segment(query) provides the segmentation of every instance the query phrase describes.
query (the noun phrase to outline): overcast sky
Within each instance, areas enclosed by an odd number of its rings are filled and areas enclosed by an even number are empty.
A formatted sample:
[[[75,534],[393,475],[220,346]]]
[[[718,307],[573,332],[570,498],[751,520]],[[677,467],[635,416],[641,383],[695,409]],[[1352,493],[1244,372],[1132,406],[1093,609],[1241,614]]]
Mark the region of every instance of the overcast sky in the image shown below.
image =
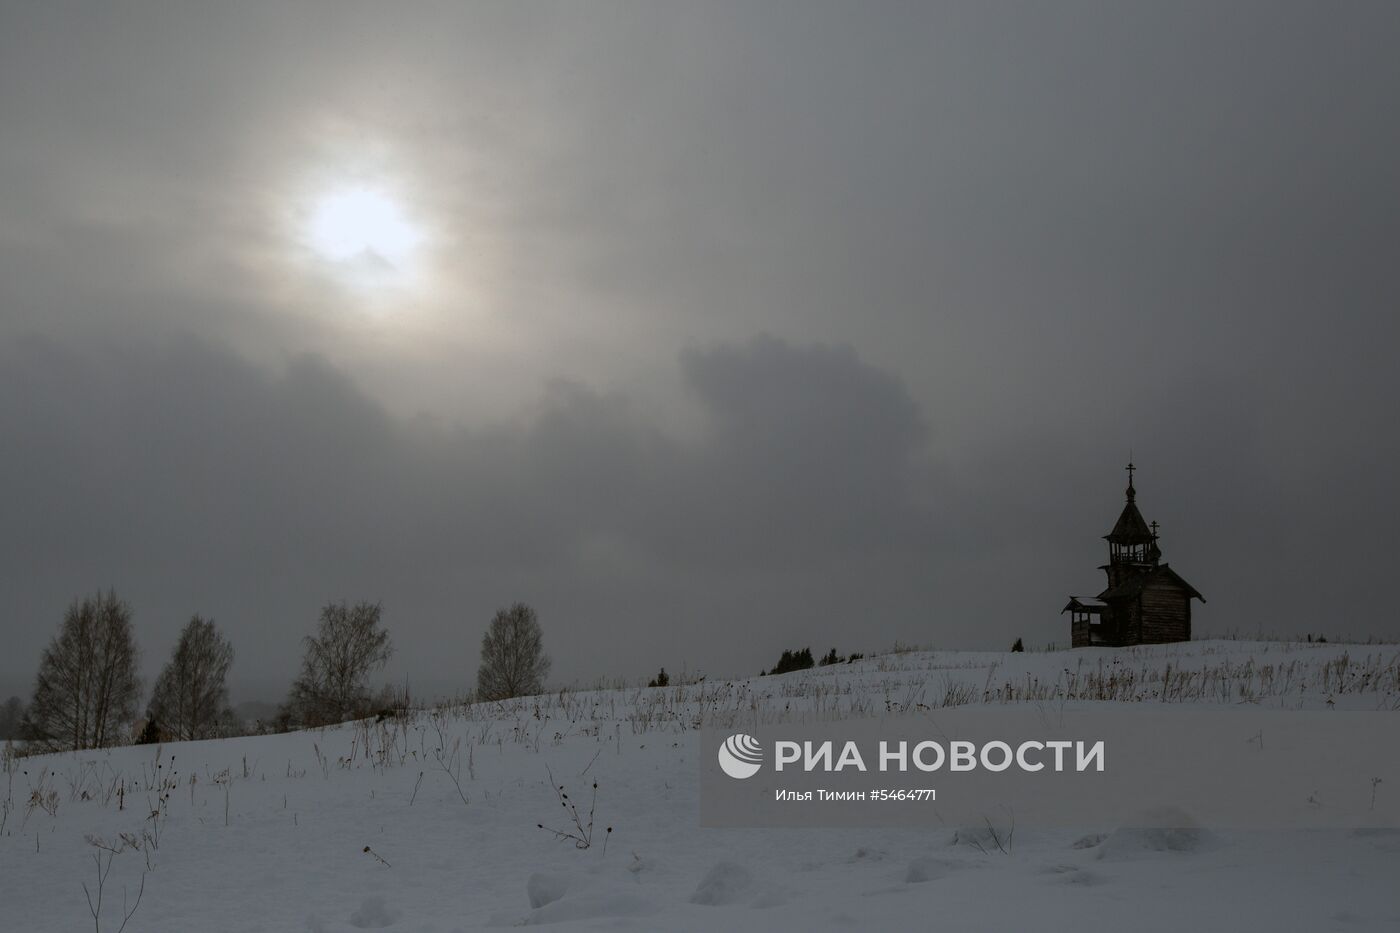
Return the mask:
[[[986,648],[1068,642],[1067,596],[1096,594],[1132,451],[1144,515],[1161,522],[1164,557],[1206,596],[1196,633],[1396,637],[1400,317],[1400,7],[1393,3],[717,4],[65,4],[0,2],[0,689],[26,694],[40,653],[72,599],[111,586],[133,606],[146,675],[153,675],[192,612],[214,617],[235,642],[235,695],[279,699],[323,602],[379,599],[398,650],[386,675],[441,689],[473,683],[480,637],[495,608],[520,599],[538,608],[559,682],[650,676],[657,668],[751,675],[788,647],[874,651],[900,642]],[[364,243],[334,254],[317,225],[341,204],[370,204]]]

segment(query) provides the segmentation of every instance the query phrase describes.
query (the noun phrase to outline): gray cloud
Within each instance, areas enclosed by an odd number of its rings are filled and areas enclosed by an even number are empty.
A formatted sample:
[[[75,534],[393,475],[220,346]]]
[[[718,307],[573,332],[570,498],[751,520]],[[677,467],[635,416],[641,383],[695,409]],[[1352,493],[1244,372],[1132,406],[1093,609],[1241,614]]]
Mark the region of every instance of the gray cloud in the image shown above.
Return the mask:
[[[519,598],[539,603],[566,676],[678,663],[737,665],[733,647],[715,646],[716,633],[735,638],[776,609],[795,621],[816,611],[829,582],[789,598],[785,586],[817,570],[844,578],[846,565],[922,547],[929,520],[913,499],[921,439],[918,410],[899,382],[842,348],[795,347],[773,338],[685,352],[680,376],[698,398],[707,422],[699,439],[677,439],[641,417],[627,398],[565,383],[553,386],[530,417],[474,429],[390,416],[326,361],[304,356],[278,372],[260,369],[211,344],[188,338],[172,342],[70,346],[36,338],[5,344],[0,430],[25,457],[0,464],[0,482],[15,495],[3,561],[24,584],[16,593],[11,677],[21,673],[71,594],[114,584],[138,606],[142,633],[157,646],[195,610],[227,620],[257,671],[289,671],[296,643],[320,601],[339,596],[382,598],[399,626],[404,667],[439,681],[470,674],[475,643],[495,605]]]
[[[900,640],[975,646],[1063,639],[1062,597],[1096,589],[1102,535],[1116,515],[1128,449],[1139,458],[1143,509],[1164,523],[1166,557],[1211,599],[1198,618],[1206,630],[1400,635],[1384,606],[1399,496],[1389,478],[1400,448],[1394,421],[1400,130],[1394,108],[1400,16],[1392,4],[928,5],[421,6],[326,4],[117,9],[55,3],[0,6],[0,473],[6,652],[0,679],[21,683],[69,599],[111,583],[135,603],[149,661],[159,657],[189,612],[212,613],[232,626],[243,676],[285,677],[299,636],[328,597],[382,597],[401,643],[398,671],[438,682],[469,682],[479,630],[495,605],[521,597],[539,605],[564,678],[646,672],[660,663],[749,672],[795,642],[865,649]],[[431,235],[429,289],[375,303],[304,254],[297,219],[321,188],[362,176],[388,178]]]
[[[641,672],[661,663],[735,673],[763,665],[774,650],[796,640],[872,649],[900,637],[970,645],[1061,636],[1052,611],[1064,591],[1095,588],[1101,535],[1117,512],[1120,479],[1093,445],[1050,430],[1009,441],[966,470],[950,467],[927,437],[923,414],[900,382],[843,347],[799,346],[768,337],[684,351],[676,373],[701,406],[703,426],[694,437],[679,437],[644,417],[630,398],[573,384],[554,384],[529,416],[476,428],[392,416],[326,361],[307,356],[271,371],[198,339],[75,346],[35,338],[3,345],[0,432],[23,457],[0,461],[0,483],[12,492],[3,551],[11,618],[8,678],[22,677],[67,601],[77,593],[112,584],[134,602],[146,651],[158,657],[189,613],[211,613],[229,625],[242,652],[243,678],[289,676],[298,644],[322,601],[341,597],[382,599],[401,646],[399,669],[436,686],[469,682],[478,638],[495,605],[524,598],[541,608],[563,678]],[[1167,551],[1212,600],[1202,619],[1215,630],[1289,625],[1291,599],[1265,565],[1306,578],[1347,572],[1348,560],[1317,561],[1316,547],[1291,533],[1297,525],[1341,535],[1347,524],[1323,495],[1280,515],[1249,399],[1232,405],[1213,386],[1191,396],[1146,400],[1159,414],[1141,485],[1148,514],[1165,520]],[[1385,549],[1384,534],[1361,534],[1362,546]],[[1340,604],[1375,597],[1362,587]]]

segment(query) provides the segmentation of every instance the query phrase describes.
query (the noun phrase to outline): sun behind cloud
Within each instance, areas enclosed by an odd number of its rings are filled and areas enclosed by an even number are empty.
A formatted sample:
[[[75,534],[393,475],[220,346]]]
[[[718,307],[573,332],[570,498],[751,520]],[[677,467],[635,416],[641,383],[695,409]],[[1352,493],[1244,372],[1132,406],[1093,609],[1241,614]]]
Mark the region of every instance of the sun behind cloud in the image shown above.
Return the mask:
[[[311,215],[307,231],[308,244],[322,258],[336,263],[364,261],[402,271],[422,243],[422,234],[409,220],[400,204],[383,191],[357,187],[330,191],[318,200]]]

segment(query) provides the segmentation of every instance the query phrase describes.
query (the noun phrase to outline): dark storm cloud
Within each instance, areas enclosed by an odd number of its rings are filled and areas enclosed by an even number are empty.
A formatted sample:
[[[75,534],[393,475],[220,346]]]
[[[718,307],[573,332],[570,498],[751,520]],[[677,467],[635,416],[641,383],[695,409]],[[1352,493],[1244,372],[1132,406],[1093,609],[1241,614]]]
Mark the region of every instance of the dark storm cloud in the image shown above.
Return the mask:
[[[20,685],[69,599],[110,583],[134,602],[148,659],[159,658],[189,612],[212,613],[233,628],[243,676],[280,681],[319,603],[336,596],[382,598],[402,648],[399,671],[440,683],[471,681],[474,642],[494,606],[521,597],[539,605],[562,678],[641,674],[660,664],[751,672],[794,644],[873,650],[896,640],[980,647],[1064,640],[1063,597],[1098,590],[1103,535],[1119,510],[1128,449],[1138,458],[1142,509],[1163,523],[1165,556],[1209,598],[1197,626],[1211,632],[1400,635],[1385,589],[1395,545],[1400,268],[1400,124],[1395,115],[1400,14],[1394,4],[1009,4],[461,5],[405,9],[351,4],[146,8],[52,4],[0,5],[0,480],[7,641],[0,679]],[[309,175],[382,156],[437,239],[431,289],[385,314],[296,254],[285,225]]]

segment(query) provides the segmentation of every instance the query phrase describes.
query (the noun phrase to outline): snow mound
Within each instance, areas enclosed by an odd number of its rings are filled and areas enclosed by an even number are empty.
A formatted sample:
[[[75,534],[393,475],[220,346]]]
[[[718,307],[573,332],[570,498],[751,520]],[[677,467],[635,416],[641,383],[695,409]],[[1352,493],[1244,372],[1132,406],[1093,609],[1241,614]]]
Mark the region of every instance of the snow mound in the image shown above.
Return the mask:
[[[530,925],[543,925],[573,921],[644,916],[656,913],[658,909],[654,903],[638,895],[616,891],[588,891],[569,896],[547,904],[533,912],[523,923]]]
[[[378,896],[371,896],[364,899],[359,908],[352,913],[349,919],[350,925],[358,929],[381,929],[389,927],[396,922],[399,916],[399,912],[387,906],[383,898]]]
[[[1053,864],[1041,869],[1042,873],[1048,875],[1057,883],[1068,885],[1091,886],[1104,883],[1106,879],[1102,876],[1087,869],[1075,865],[1061,864]]]
[[[565,875],[557,874],[533,873],[527,881],[527,894],[531,908],[537,909],[561,899],[569,889],[569,878]]]
[[[695,904],[713,906],[732,904],[743,898],[753,888],[753,879],[751,873],[741,865],[727,861],[721,861],[712,867],[700,882],[689,901]]]
[[[1005,849],[1009,834],[1009,828],[994,829],[990,826],[966,826],[955,829],[949,838],[948,845],[953,846],[964,845],[985,853],[994,853]]]
[[[945,860],[924,857],[914,859],[909,863],[904,880],[908,883],[921,883],[941,878],[947,875],[955,866]]]
[[[1219,843],[1213,832],[1198,825],[1194,819],[1178,808],[1168,806],[1145,810],[1133,825],[1121,827],[1108,836],[1098,847],[1098,858],[1121,859],[1155,853],[1191,854],[1212,849]]]
[[[526,891],[532,911],[524,917],[495,916],[491,925],[543,925],[584,921],[617,921],[656,914],[660,908],[657,903],[638,892],[637,878],[630,868],[625,872],[621,866],[612,871],[598,866],[583,872],[534,872],[527,878]]]
[[[883,850],[866,846],[862,846],[857,848],[847,861],[850,863],[856,863],[862,861],[867,861],[876,862],[881,861],[886,857],[887,853]]]

